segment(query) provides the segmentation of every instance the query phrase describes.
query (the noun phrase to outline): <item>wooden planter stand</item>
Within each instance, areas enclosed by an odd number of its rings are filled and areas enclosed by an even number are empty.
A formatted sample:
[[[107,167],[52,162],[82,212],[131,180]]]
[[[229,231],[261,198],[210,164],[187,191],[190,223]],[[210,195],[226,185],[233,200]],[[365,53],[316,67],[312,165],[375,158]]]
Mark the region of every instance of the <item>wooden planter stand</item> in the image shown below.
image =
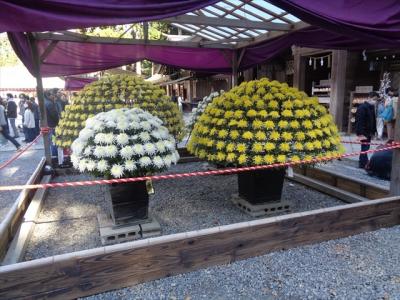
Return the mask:
[[[281,168],[279,169],[268,169],[238,173],[238,182],[239,194],[232,197],[232,201],[235,205],[248,214],[254,217],[259,217],[278,212],[284,212],[289,211],[289,203],[282,201],[281,198],[285,174],[285,169]]]

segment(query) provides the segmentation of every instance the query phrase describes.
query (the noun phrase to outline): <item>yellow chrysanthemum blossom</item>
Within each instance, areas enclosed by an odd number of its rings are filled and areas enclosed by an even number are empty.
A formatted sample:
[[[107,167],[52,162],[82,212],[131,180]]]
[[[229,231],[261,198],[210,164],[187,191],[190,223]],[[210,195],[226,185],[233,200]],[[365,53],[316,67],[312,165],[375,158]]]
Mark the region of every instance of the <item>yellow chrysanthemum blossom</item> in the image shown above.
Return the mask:
[[[262,131],[257,131],[255,135],[255,138],[259,141],[263,141],[267,139],[265,138],[267,138],[265,133]]]
[[[236,155],[235,153],[231,153],[231,152],[227,154],[226,159],[228,162],[233,162],[235,161],[237,156]]]
[[[290,150],[290,144],[286,143],[281,143],[279,147],[280,150],[284,152],[289,152]]]
[[[247,163],[247,155],[243,154],[241,154],[238,158],[238,160],[239,164],[243,165]]]
[[[255,165],[259,165],[263,164],[263,157],[259,155],[255,155],[257,156],[254,156],[253,161]]]
[[[238,121],[237,126],[239,128],[247,128],[248,126],[248,122],[246,120],[242,119]]]
[[[265,155],[264,158],[264,163],[269,164],[273,164],[275,161],[275,159],[273,155]]]
[[[247,131],[243,133],[242,138],[247,139],[245,140],[249,140],[253,139],[253,135],[254,136],[252,132],[248,131]]]
[[[236,140],[240,135],[239,131],[235,130],[231,131],[229,135],[231,139],[232,138],[234,140]]]
[[[270,120],[266,121],[264,123],[265,128],[268,129],[273,129],[275,126],[274,122]]]
[[[266,151],[271,151],[275,149],[276,147],[274,143],[267,142],[264,147]]]
[[[272,131],[270,135],[270,139],[274,141],[275,141],[279,140],[280,136],[279,132],[276,131]]]
[[[262,128],[264,124],[261,120],[257,119],[253,121],[252,124],[253,129],[260,129]]]
[[[220,130],[218,133],[218,137],[221,138],[226,138],[228,135],[228,131],[224,129]]]
[[[258,153],[263,152],[264,148],[262,144],[260,143],[254,143],[252,149],[254,152]]]
[[[286,155],[278,155],[276,158],[277,162],[282,163],[286,162]]]
[[[247,148],[246,144],[242,143],[238,143],[240,144],[237,144],[236,149],[239,153],[243,153],[246,152]]]

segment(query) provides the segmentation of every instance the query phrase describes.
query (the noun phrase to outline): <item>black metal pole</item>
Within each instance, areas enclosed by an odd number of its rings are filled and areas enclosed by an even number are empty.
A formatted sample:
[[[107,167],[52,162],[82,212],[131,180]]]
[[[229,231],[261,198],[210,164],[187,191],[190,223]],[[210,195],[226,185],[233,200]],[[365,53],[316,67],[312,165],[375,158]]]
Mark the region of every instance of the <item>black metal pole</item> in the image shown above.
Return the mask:
[[[45,107],[44,95],[42,79],[40,67],[41,63],[35,37],[32,33],[27,33],[28,38],[31,49],[32,57],[32,61],[34,69],[34,75],[36,79],[37,85],[37,89],[36,87],[38,101],[41,117],[40,121],[41,123],[41,127],[47,128],[48,125],[47,120],[47,115]],[[52,165],[49,135],[47,132],[43,132],[44,148],[45,156],[47,164],[51,166]]]

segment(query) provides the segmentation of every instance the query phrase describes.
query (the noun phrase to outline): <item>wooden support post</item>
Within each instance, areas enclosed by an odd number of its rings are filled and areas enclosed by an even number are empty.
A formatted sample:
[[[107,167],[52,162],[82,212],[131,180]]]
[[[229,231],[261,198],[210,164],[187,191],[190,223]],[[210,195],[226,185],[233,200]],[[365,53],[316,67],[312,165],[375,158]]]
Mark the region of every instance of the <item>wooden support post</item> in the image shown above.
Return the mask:
[[[41,72],[41,65],[40,58],[35,38],[32,33],[27,33],[31,49],[32,57],[32,61],[34,69],[34,75],[36,79],[37,85],[37,95],[40,112],[40,118],[41,127],[45,128],[48,127],[47,117],[47,113],[45,107],[44,95],[42,79]],[[44,147],[45,156],[47,164],[51,166],[52,165],[50,144],[49,133],[43,133]]]
[[[392,168],[391,173],[390,195],[400,195],[400,149],[398,148],[393,150]],[[395,134],[394,141],[396,142],[400,142],[400,101],[397,101],[396,123],[395,124]]]
[[[148,39],[148,31],[149,29],[148,22],[144,22],[143,25],[143,38],[146,42]]]
[[[343,116],[345,93],[346,78],[347,60],[348,54],[347,50],[332,50],[332,58],[331,81],[331,90],[330,105],[329,110],[339,130],[343,130]]]
[[[231,88],[232,88],[238,84],[238,55],[237,51],[234,51],[232,57],[232,75]]]
[[[293,83],[293,87],[294,87],[300,90],[304,90],[305,86],[305,81],[306,63],[305,58],[301,56],[301,54],[298,48],[296,46],[293,51],[294,61],[294,66]]]

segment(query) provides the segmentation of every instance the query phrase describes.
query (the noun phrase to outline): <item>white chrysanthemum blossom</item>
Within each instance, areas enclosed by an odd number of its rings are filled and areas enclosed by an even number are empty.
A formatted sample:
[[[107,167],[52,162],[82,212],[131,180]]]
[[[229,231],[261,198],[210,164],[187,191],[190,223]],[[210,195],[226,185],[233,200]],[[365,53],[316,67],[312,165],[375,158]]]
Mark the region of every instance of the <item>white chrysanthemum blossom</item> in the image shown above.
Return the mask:
[[[139,139],[140,137],[141,141],[145,143],[150,141],[151,139],[151,137],[149,133],[147,132],[141,132],[139,135]]]
[[[83,129],[79,134],[79,137],[81,141],[86,141],[93,136],[94,132],[94,131],[88,128]]]
[[[105,157],[113,158],[117,156],[118,152],[118,148],[114,145],[107,145],[109,146],[105,146],[104,149]]]
[[[150,123],[146,121],[142,121],[141,123],[140,121],[140,126],[143,130],[150,131],[152,126],[151,125]]]
[[[139,156],[143,155],[145,152],[143,145],[139,144],[135,144],[132,148],[134,153]]]
[[[83,154],[86,156],[90,156],[93,152],[93,147],[89,146],[83,151]]]
[[[128,130],[129,126],[129,123],[127,121],[123,120],[121,121],[119,121],[116,126],[119,130],[124,132],[124,131]]]
[[[166,150],[166,148],[163,141],[158,141],[156,144],[158,154],[159,153],[164,153]]]
[[[100,172],[106,172],[108,170],[109,166],[107,161],[103,159],[101,160],[99,160],[97,164],[97,170]]]
[[[142,156],[139,160],[139,163],[141,167],[148,167],[152,164],[152,160],[149,158],[151,157],[145,156],[143,158]]]
[[[155,156],[153,159],[153,163],[157,168],[161,168],[164,167],[165,163],[164,165],[164,160],[159,156]]]
[[[86,169],[90,172],[95,170],[96,168],[96,161],[92,160],[88,160],[86,163]]]
[[[84,144],[78,139],[74,141],[71,146],[71,150],[77,155],[79,155],[83,152],[84,146]]]
[[[113,143],[114,139],[115,138],[113,133],[106,133],[108,134],[104,134],[104,140],[105,144],[109,144],[108,145]]]
[[[152,143],[147,143],[144,145],[144,149],[146,153],[146,154],[150,155],[154,155],[156,152],[157,151],[157,147]]]
[[[222,90],[219,92],[213,92],[208,96],[204,97],[202,101],[199,102],[197,108],[192,110],[192,112],[188,123],[188,127],[190,131],[193,129],[194,125],[198,119],[202,114],[205,110],[209,103],[210,103],[214,100],[213,99],[219,96],[225,92]]]
[[[124,172],[124,169],[122,165],[116,164],[114,165],[113,165],[110,171],[113,177],[116,178],[121,178]]]
[[[126,109],[118,109],[96,115],[88,120],[85,127],[71,146],[72,152],[71,159],[73,166],[81,172],[90,172],[97,176],[103,176],[107,178],[115,178],[141,176],[163,171],[170,167],[172,163],[176,163],[179,158],[175,146],[175,141],[166,128],[162,124],[161,120],[138,108]]]
[[[123,146],[129,143],[129,136],[125,133],[121,133],[116,136],[116,140],[119,145]]]
[[[130,160],[126,160],[124,166],[125,170],[133,172],[131,171],[133,171],[137,170],[136,163],[134,161]]]
[[[129,159],[135,154],[133,148],[130,146],[127,146],[123,147],[120,151],[120,153],[121,157],[125,159]]]
[[[93,155],[98,158],[101,158],[105,156],[105,151],[103,150],[105,150],[103,146],[96,146],[93,151]]]
[[[83,159],[79,161],[78,168],[80,172],[85,172],[86,168],[86,161],[87,160]]]
[[[96,134],[94,138],[94,142],[97,144],[105,144],[105,134],[103,133],[100,133]]]
[[[172,163],[171,157],[172,156],[168,155],[163,158],[164,162],[167,167],[170,167]]]

